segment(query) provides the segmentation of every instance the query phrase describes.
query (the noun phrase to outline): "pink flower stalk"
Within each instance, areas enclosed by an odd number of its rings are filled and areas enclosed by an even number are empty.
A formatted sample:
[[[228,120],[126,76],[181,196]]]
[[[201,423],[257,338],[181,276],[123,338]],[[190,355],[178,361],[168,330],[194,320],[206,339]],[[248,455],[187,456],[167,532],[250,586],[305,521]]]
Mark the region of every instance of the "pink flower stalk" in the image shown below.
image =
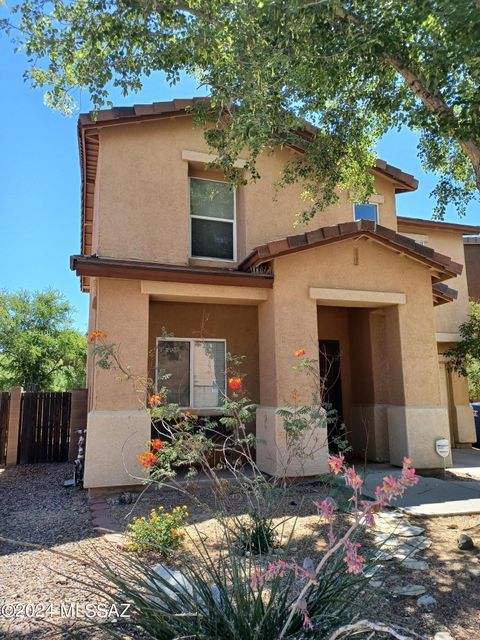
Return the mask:
[[[328,497],[321,502],[319,501],[314,501],[314,504],[320,516],[328,522],[330,522],[337,508],[337,505],[334,499],[330,497]]]
[[[346,551],[346,555],[344,560],[347,564],[349,573],[358,574],[362,572],[363,568],[364,557],[358,554],[358,550],[361,545],[357,543],[353,543],[351,540],[347,539],[344,544]]]
[[[328,459],[328,464],[331,471],[337,476],[344,468],[345,458],[343,454],[341,454],[337,456],[330,455]]]
[[[297,608],[301,613],[303,616],[303,627],[307,629],[313,629],[313,625],[310,618],[308,614],[306,601],[303,598],[297,602]]]
[[[251,588],[256,591],[263,585],[264,581],[264,576],[261,569],[257,567],[251,579]]]
[[[354,467],[348,467],[344,473],[345,484],[356,491],[359,491],[363,485],[363,481],[358,474],[356,474]]]

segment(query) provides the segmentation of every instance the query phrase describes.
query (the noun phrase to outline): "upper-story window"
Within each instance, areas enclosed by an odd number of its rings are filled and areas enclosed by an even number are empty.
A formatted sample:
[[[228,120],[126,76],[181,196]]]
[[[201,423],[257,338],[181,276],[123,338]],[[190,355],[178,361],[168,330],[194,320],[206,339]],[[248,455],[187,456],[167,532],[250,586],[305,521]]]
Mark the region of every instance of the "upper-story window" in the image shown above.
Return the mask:
[[[374,203],[361,204],[355,203],[354,206],[354,217],[355,221],[360,220],[369,220],[374,222],[378,222],[378,205]]]
[[[191,249],[191,257],[208,258],[218,260],[236,260],[235,238],[236,234],[235,223],[235,192],[227,183],[191,177],[190,182]]]

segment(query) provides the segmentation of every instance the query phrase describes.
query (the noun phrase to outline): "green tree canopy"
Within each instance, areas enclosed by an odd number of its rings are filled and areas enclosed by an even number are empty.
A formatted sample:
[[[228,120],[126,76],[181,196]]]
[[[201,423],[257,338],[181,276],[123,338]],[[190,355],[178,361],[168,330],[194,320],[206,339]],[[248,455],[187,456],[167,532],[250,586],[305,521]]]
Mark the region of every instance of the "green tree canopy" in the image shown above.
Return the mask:
[[[260,152],[287,141],[306,153],[295,156],[283,177],[283,182],[303,180],[306,204],[300,218],[307,219],[336,199],[336,187],[348,188],[363,202],[373,191],[373,178],[367,171],[373,164],[375,143],[389,128],[405,125],[420,133],[419,154],[425,170],[438,173],[435,215],[442,219],[447,204],[454,203],[460,215],[480,189],[480,0],[22,0],[4,26],[15,25],[13,33],[30,58],[31,66],[27,74],[35,86],[47,87],[47,101],[53,108],[72,109],[72,88],[84,88],[89,92],[96,108],[108,103],[108,90],[112,83],[127,93],[141,89],[142,77],[158,70],[165,71],[169,83],[176,84],[183,70],[198,77],[199,84],[208,86],[212,97],[210,114],[198,114],[199,121],[208,119],[214,126],[205,134],[227,175],[235,182],[257,177],[256,160]],[[250,150],[246,174],[233,171],[233,161],[245,147]],[[306,136],[302,125],[304,118],[318,128]]]
[[[72,308],[63,295],[52,289],[37,293],[22,291],[12,293],[0,292],[0,389],[7,390],[16,385],[36,388],[41,391],[65,390],[85,386],[85,377],[87,337],[73,327],[71,318]]]

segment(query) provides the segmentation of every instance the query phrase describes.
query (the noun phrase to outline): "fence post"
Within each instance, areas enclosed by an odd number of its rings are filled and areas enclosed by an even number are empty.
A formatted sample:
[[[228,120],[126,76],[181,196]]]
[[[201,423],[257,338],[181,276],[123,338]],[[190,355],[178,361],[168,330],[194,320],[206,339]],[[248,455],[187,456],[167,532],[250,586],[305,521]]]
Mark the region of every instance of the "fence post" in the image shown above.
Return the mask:
[[[6,466],[13,466],[17,464],[18,447],[19,437],[21,410],[21,403],[23,388],[21,387],[13,387],[10,392],[9,416],[8,421]]]
[[[78,429],[85,429],[87,422],[87,409],[88,389],[73,389],[71,392],[70,428],[70,434],[68,460],[72,461],[76,459],[78,451],[78,440],[79,438]]]

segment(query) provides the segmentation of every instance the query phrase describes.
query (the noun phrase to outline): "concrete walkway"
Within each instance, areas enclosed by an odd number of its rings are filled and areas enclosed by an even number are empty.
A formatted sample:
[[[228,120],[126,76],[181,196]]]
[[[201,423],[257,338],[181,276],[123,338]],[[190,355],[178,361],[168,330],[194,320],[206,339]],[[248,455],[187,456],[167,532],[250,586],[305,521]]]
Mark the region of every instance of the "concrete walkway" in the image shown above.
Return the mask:
[[[473,514],[480,513],[480,450],[454,450],[454,470],[469,469],[469,476],[478,480],[470,480],[442,479],[435,477],[427,477],[421,476],[417,485],[408,489],[403,497],[393,504],[410,515],[417,516],[442,516],[462,514]],[[364,494],[368,497],[374,497],[375,486],[382,485],[384,475],[400,475],[399,468],[393,468],[388,465],[369,465],[364,487]],[[447,470],[452,473],[452,468]],[[470,465],[464,467],[464,463]],[[478,466],[469,466],[473,464]]]
[[[472,448],[466,449],[452,449],[453,466],[448,469],[449,473],[456,475],[475,479],[480,481],[480,449]]]

